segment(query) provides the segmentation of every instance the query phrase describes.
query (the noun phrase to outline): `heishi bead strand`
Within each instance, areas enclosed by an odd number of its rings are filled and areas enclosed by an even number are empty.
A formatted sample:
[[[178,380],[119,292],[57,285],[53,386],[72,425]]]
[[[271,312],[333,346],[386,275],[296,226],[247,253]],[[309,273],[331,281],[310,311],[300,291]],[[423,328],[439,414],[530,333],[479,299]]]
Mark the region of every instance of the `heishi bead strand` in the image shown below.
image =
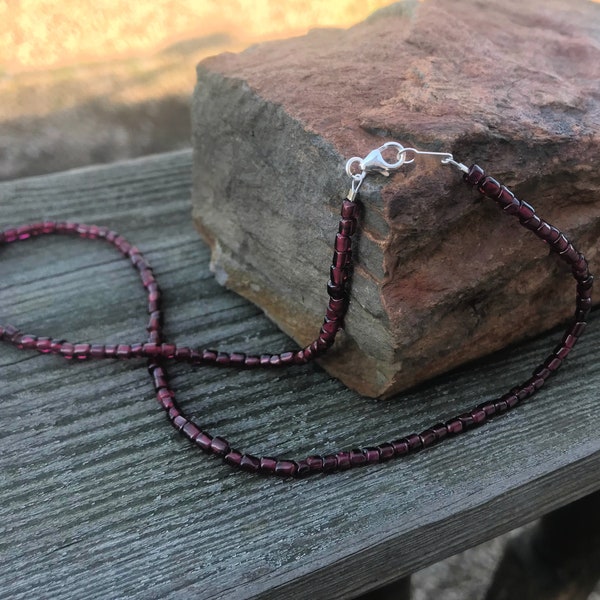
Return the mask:
[[[166,359],[200,365],[245,368],[268,368],[305,364],[323,354],[334,342],[337,332],[342,328],[348,305],[348,290],[352,273],[352,238],[357,228],[358,205],[355,200],[356,192],[366,172],[365,168],[358,184],[343,202],[327,289],[329,301],[322,327],[314,341],[302,349],[272,354],[250,355],[240,352],[225,352],[208,349],[198,350],[165,342],[162,338],[162,314],[160,306],[160,290],[153,271],[139,249],[108,228],[67,222],[43,222],[0,231],[0,244],[11,243],[46,234],[69,234],[91,239],[102,239],[113,245],[137,270],[148,297],[148,340],[143,343],[104,344],[76,343],[22,333],[12,325],[0,326],[0,338],[22,349],[54,354],[73,360],[147,358],[149,372],[158,402],[164,409],[172,425],[194,444],[205,452],[222,458],[229,465],[254,473],[287,477],[301,477],[309,474],[334,472],[364,465],[378,463],[419,451],[484,423],[490,418],[507,411],[534,394],[561,365],[583,333],[590,310],[593,279],[586,260],[562,232],[539,217],[531,205],[517,199],[511,191],[483,172],[477,165],[468,168],[447,158],[445,164],[451,163],[464,170],[464,181],[498,204],[507,214],[515,216],[523,226],[549,245],[550,249],[569,265],[576,282],[576,305],[575,314],[562,339],[552,352],[533,372],[532,376],[497,399],[487,401],[444,422],[437,423],[419,433],[413,433],[379,445],[340,451],[322,456],[313,455],[297,460],[248,454],[233,447],[228,440],[211,434],[189,419],[176,402],[175,394],[169,384],[165,363]],[[383,163],[388,168],[401,166],[403,159],[394,165]],[[402,152],[423,153],[400,147]]]

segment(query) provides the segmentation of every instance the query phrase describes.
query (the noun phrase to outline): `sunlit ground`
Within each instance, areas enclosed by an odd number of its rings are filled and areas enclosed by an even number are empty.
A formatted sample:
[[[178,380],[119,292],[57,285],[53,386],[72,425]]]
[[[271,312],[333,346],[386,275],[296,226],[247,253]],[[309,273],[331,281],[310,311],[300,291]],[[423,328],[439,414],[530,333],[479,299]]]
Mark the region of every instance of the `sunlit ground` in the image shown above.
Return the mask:
[[[259,41],[300,35],[315,27],[347,27],[363,19],[378,8],[393,3],[389,0],[147,0],[133,2],[118,0],[65,0],[53,2],[46,0],[0,0],[0,120],[18,117],[26,114],[41,116],[94,96],[111,96],[115,102],[136,102],[169,94],[190,92],[194,84],[194,66],[201,58],[227,50],[238,51]]]
[[[377,9],[390,4],[390,0],[0,0],[0,180],[45,173],[95,163],[102,163],[187,147],[190,143],[189,103],[195,80],[195,66],[202,58],[225,51],[238,52],[251,45],[263,41],[300,35],[315,27],[348,27],[362,20]]]

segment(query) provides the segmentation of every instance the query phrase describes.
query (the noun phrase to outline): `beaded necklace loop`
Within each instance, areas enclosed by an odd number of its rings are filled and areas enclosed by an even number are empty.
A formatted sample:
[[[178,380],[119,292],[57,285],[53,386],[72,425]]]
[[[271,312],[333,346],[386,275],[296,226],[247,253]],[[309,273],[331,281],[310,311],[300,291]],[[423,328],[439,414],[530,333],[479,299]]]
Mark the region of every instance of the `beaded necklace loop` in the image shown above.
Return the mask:
[[[353,157],[346,163],[346,171],[353,181],[347,198],[342,201],[341,213],[327,288],[329,299],[323,323],[314,341],[303,348],[274,354],[249,355],[244,353],[190,348],[163,341],[162,328],[161,293],[152,268],[139,249],[115,232],[105,227],[78,223],[46,221],[0,231],[0,246],[48,234],[72,235],[87,239],[100,239],[112,244],[137,270],[148,297],[148,340],[140,343],[102,344],[76,343],[23,333],[11,325],[0,325],[0,339],[22,349],[58,355],[70,360],[145,358],[158,401],[172,425],[193,443],[207,453],[222,457],[225,463],[249,472],[287,477],[298,477],[321,472],[331,472],[384,461],[418,451],[484,423],[490,418],[506,412],[534,394],[557,371],[584,331],[592,303],[591,296],[593,281],[585,258],[561,231],[538,216],[531,205],[516,198],[514,194],[474,164],[469,168],[455,160],[450,153],[420,151],[390,141],[368,154],[365,158]],[[504,212],[517,218],[520,224],[545,242],[558,257],[569,265],[576,284],[576,307],[574,316],[560,342],[543,362],[534,369],[531,377],[496,399],[483,402],[472,409],[422,431],[371,447],[344,450],[323,456],[314,455],[296,460],[252,455],[236,449],[225,439],[205,431],[183,413],[168,382],[166,362],[172,360],[197,365],[245,368],[271,368],[305,364],[324,354],[333,345],[337,333],[343,326],[349,300],[348,293],[352,271],[352,238],[357,229],[358,205],[356,201],[360,186],[370,172],[385,175],[415,161],[421,154],[438,157],[443,165],[448,165],[460,171],[465,182],[496,203]],[[394,159],[384,158],[395,152]]]

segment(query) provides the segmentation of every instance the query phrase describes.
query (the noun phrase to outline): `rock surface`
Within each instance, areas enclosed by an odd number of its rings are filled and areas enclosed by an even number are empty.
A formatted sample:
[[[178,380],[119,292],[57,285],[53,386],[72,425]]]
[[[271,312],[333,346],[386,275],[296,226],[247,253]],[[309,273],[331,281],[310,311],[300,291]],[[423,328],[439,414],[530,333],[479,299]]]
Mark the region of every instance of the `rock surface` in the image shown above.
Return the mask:
[[[300,344],[312,340],[321,324],[327,297],[324,290],[340,203],[350,184],[342,169],[349,156],[361,156],[390,138],[421,149],[451,151],[462,163],[476,162],[537,208],[539,214],[566,232],[589,259],[593,273],[598,271],[597,243],[600,238],[600,175],[596,166],[600,147],[600,6],[584,0],[516,1],[434,0],[398,3],[348,30],[316,30],[302,37],[259,45],[237,55],[225,54],[200,62],[192,112],[195,159],[193,215],[199,230],[212,247],[212,265],[220,281],[255,302]],[[364,208],[346,330],[322,364],[331,373],[365,395],[386,396],[566,321],[573,311],[574,286],[565,267],[537,239],[463,185],[456,173],[430,158],[387,178],[368,178],[360,192]]]

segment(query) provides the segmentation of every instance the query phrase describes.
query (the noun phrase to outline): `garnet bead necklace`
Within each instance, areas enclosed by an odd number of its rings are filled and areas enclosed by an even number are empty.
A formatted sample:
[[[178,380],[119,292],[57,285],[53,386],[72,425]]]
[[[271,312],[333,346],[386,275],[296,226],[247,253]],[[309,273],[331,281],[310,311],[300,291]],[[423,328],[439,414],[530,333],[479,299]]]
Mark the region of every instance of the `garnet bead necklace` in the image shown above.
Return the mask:
[[[249,472],[287,477],[300,477],[308,474],[343,470],[362,465],[376,463],[414,452],[461,433],[513,408],[522,401],[532,396],[561,365],[583,333],[591,306],[592,277],[586,260],[562,232],[539,217],[531,205],[516,198],[511,191],[489,176],[477,165],[469,167],[455,161],[450,153],[427,152],[405,147],[396,142],[388,142],[363,158],[353,157],[346,163],[346,171],[353,181],[350,191],[343,201],[327,289],[329,300],[324,320],[316,339],[304,348],[273,354],[249,355],[239,352],[227,352],[178,346],[163,340],[160,290],[151,266],[138,249],[117,233],[105,227],[69,222],[46,221],[0,231],[0,246],[47,234],[67,234],[89,239],[101,239],[113,245],[137,269],[148,298],[148,340],[144,343],[109,345],[105,344],[76,343],[23,333],[11,325],[0,325],[0,338],[22,349],[60,355],[69,360],[146,358],[158,401],[174,427],[205,452],[219,456],[229,465]],[[298,460],[254,456],[234,448],[229,441],[205,431],[183,413],[168,382],[166,363],[168,359],[192,364],[244,368],[270,368],[305,364],[323,354],[332,346],[346,314],[352,263],[352,237],[357,228],[357,197],[359,188],[367,175],[374,172],[385,175],[415,161],[421,155],[434,156],[462,173],[465,182],[496,203],[506,213],[515,217],[523,227],[531,231],[568,265],[576,282],[576,308],[574,316],[560,342],[543,362],[534,369],[531,377],[496,399],[485,401],[472,409],[422,431],[371,447],[359,448],[322,456],[311,456]],[[393,161],[386,159],[391,154],[395,156]]]

